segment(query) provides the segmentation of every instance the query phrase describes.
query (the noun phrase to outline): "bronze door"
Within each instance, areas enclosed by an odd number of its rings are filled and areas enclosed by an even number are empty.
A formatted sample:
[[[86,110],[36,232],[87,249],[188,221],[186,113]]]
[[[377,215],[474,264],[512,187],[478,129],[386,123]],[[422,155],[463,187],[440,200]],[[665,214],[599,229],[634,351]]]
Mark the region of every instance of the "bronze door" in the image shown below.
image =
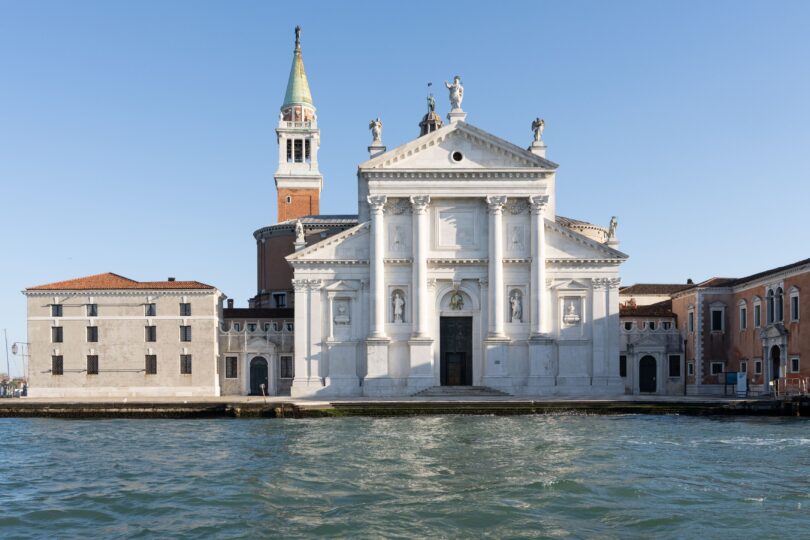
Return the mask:
[[[440,322],[440,380],[442,386],[467,385],[472,385],[472,317],[441,317]]]

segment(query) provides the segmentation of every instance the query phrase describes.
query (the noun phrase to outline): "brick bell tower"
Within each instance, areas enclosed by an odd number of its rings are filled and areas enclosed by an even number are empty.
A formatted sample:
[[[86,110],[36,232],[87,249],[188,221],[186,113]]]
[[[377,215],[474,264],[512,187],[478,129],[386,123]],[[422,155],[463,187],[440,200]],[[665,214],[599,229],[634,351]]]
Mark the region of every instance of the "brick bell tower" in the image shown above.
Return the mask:
[[[284,100],[279,117],[279,123],[276,130],[279,147],[279,165],[274,177],[277,190],[278,204],[278,223],[306,216],[319,214],[319,199],[322,188],[323,178],[319,171],[317,158],[320,136],[314,107],[304,67],[300,42],[301,29],[299,25],[295,29],[295,44],[294,55]]]

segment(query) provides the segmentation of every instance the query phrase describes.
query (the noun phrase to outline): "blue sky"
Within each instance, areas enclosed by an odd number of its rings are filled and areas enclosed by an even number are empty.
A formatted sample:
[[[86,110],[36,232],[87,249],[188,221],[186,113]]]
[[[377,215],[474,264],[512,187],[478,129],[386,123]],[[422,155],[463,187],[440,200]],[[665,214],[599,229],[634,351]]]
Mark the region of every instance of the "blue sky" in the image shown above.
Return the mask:
[[[276,221],[274,174],[277,156],[274,129],[291,61],[294,25],[301,24],[305,63],[322,130],[323,214],[356,212],[356,165],[367,157],[369,118],[382,116],[384,142],[391,148],[415,137],[424,108],[425,84],[463,76],[468,122],[519,145],[529,145],[531,119],[544,117],[549,158],[560,164],[557,177],[559,214],[603,224],[617,214],[621,246],[631,257],[622,270],[623,282],[678,282],[715,276],[740,276],[809,257],[810,156],[810,2],[683,1],[661,2],[356,2],[58,1],[1,1],[0,10],[0,225],[4,234],[0,275],[0,327],[8,328],[10,341],[25,341],[24,287],[110,270],[135,279],[195,279],[214,284],[243,306],[255,292],[255,229]],[[445,115],[448,105],[444,90],[437,92],[438,111]]]

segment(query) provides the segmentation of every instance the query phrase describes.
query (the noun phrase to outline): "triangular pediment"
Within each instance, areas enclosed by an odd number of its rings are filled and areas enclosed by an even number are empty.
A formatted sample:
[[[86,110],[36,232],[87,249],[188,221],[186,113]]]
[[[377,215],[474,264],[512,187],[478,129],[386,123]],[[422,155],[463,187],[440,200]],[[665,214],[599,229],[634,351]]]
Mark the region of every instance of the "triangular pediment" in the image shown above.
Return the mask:
[[[404,170],[425,169],[471,170],[478,169],[536,169],[554,171],[558,165],[509,142],[464,122],[454,122],[435,131],[386,152],[361,164],[359,169],[400,169]]]
[[[603,260],[621,262],[629,257],[624,253],[552,221],[546,220],[546,260],[572,259],[581,260]]]
[[[365,222],[315,243],[286,257],[286,260],[292,264],[298,263],[328,261],[338,264],[354,264],[367,262],[369,255],[368,222]]]
[[[554,289],[571,290],[589,290],[591,287],[591,285],[582,281],[571,279],[572,280],[567,280],[556,283],[552,288]]]

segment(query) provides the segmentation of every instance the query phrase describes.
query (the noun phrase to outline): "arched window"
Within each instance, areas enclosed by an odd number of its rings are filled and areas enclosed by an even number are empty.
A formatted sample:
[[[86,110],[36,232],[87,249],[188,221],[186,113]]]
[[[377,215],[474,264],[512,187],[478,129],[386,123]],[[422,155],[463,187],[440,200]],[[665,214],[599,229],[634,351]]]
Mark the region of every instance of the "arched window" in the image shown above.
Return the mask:
[[[772,324],[774,321],[774,292],[772,289],[768,291],[766,298],[766,318],[767,324]]]
[[[761,300],[758,296],[753,299],[753,307],[754,327],[757,328],[761,327]]]
[[[775,300],[775,322],[782,322],[784,318],[783,291],[781,287],[776,289]]]
[[[739,329],[742,331],[747,329],[747,304],[745,300],[741,300],[738,304],[739,312]]]

